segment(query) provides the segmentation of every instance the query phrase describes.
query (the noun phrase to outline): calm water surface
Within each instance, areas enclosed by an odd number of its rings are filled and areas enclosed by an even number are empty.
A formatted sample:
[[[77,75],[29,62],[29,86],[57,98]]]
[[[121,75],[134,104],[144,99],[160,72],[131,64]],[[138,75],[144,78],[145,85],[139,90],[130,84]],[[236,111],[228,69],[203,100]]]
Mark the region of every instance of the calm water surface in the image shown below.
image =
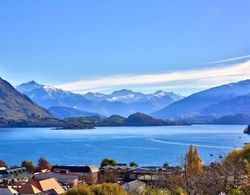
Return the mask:
[[[197,146],[201,155],[203,162],[208,163],[212,161],[219,161],[218,156],[223,155],[233,149],[242,147],[244,143],[249,142],[250,136],[241,133],[246,126],[196,125],[194,126],[143,127],[102,127],[91,130],[52,130],[49,128],[8,128],[0,129],[0,159],[4,160],[10,165],[19,165],[22,160],[32,160],[36,162],[39,157],[43,156],[54,164],[90,164],[99,165],[101,160],[106,157],[113,158],[120,162],[126,162],[135,161],[141,165],[161,165],[166,161],[172,164],[178,164],[188,148],[189,144]]]

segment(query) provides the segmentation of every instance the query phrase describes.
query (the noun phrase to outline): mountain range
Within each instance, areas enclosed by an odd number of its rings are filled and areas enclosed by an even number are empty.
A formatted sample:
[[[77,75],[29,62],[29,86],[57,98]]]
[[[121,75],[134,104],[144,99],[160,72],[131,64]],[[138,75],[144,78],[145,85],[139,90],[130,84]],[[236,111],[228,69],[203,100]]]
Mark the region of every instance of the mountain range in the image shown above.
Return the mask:
[[[181,100],[177,101],[166,107],[152,114],[154,117],[161,118],[183,119],[192,118],[217,118],[222,117],[227,115],[244,114],[250,114],[250,80],[246,80],[235,83],[232,83],[212,88],[191,95]]]
[[[145,94],[124,89],[108,94],[97,93],[77,94],[48,86],[39,84],[33,81],[17,86],[16,89],[6,81],[0,78],[0,126],[27,126],[48,126],[52,124],[54,126],[61,126],[62,121],[54,118],[61,118],[78,117],[105,118],[109,125],[115,125],[121,123],[123,125],[127,124],[131,116],[136,116],[133,120],[134,123],[138,118],[143,124],[147,124],[147,120],[152,121],[155,119],[143,114],[132,115],[130,114],[139,113],[141,109],[145,113],[151,113],[151,116],[160,119],[191,123],[235,124],[242,124],[250,122],[250,80],[246,80],[235,83],[232,83],[212,88],[196,93],[184,98],[172,92],[168,92],[158,91],[152,94]],[[110,117],[104,117],[107,116],[113,115]]]
[[[182,96],[171,92],[158,91],[152,94],[145,94],[125,89],[115,91],[111,94],[95,93],[90,92],[86,94],[78,94],[66,91],[45,85],[39,84],[34,81],[30,81],[30,82],[22,84],[16,87],[18,91],[26,95],[36,103],[41,106],[47,109],[57,117],[61,118],[63,117],[80,116],[78,115],[98,114],[108,116],[116,114],[116,115],[120,115],[125,117],[132,114],[136,112],[140,112],[148,114],[161,109],[169,105],[174,102],[179,100],[183,98]]]

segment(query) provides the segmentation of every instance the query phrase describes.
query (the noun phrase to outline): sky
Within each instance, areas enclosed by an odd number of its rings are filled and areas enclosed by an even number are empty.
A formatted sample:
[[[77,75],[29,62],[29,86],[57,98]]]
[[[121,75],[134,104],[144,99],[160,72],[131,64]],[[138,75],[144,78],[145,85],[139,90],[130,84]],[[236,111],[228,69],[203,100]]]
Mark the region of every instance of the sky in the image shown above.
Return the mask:
[[[204,1],[196,0],[175,0],[171,1],[161,0],[93,0],[89,1],[75,0],[36,0],[10,0],[8,1],[0,1],[0,76],[15,85],[32,80],[64,89],[80,93],[91,91],[109,92],[116,89],[127,88],[144,92],[152,92],[160,89],[174,91],[186,95],[210,87],[230,82],[234,82],[248,78],[250,66],[249,62],[250,58],[250,0],[208,0]]]

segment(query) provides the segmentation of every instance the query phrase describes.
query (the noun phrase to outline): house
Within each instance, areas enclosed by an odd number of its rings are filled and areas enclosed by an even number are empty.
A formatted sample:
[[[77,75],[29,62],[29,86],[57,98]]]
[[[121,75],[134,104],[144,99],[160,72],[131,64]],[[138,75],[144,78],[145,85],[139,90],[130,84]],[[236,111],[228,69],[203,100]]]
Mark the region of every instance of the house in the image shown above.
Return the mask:
[[[54,178],[66,189],[67,189],[74,186],[75,185],[77,185],[79,183],[78,176],[68,174],[60,173],[49,172],[47,173],[43,173],[35,175],[34,174],[34,178],[39,180],[46,179]]]
[[[5,187],[0,187],[0,195],[18,195],[18,192],[10,186],[3,186]]]
[[[3,177],[4,176],[0,175],[0,184],[3,183]]]
[[[126,173],[126,177],[125,180],[130,181],[137,180],[145,182],[161,181],[166,179],[167,176],[178,172],[179,174],[182,170],[182,168],[180,167],[168,166],[170,167],[152,166],[144,166],[146,167],[142,167],[134,169],[131,170]]]
[[[4,169],[0,169],[0,175],[3,177],[0,177],[0,182],[1,180],[2,179],[11,180],[20,181],[24,181],[28,180],[31,176],[31,175],[27,170],[25,167],[15,167],[17,168]]]
[[[100,173],[99,175],[103,177],[105,177],[105,174],[107,178],[108,177],[112,176],[112,174],[116,176],[118,181],[122,181],[124,179],[125,175],[125,173],[132,169],[134,169],[130,167],[126,164],[117,164],[113,166],[112,165],[108,165],[100,168]]]
[[[82,165],[78,166],[61,166],[55,165],[57,166],[52,166],[52,172],[54,173],[58,173],[70,175],[78,176],[78,179],[83,182],[85,182],[89,184],[92,184],[97,183],[99,169],[98,168],[94,166],[90,166],[86,165],[87,166]]]
[[[48,194],[51,195],[56,195],[63,194],[65,191],[56,180],[55,178],[40,180],[32,178],[24,185],[19,189],[19,193],[22,195],[28,194],[40,195]]]

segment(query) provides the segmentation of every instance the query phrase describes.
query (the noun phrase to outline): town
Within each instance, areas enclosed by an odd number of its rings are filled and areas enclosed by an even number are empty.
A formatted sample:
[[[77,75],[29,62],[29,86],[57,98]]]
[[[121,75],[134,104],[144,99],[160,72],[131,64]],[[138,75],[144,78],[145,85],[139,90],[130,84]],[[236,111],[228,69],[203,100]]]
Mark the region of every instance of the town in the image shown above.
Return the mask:
[[[43,157],[38,160],[37,166],[34,166],[32,161],[23,161],[20,167],[8,167],[4,161],[0,161],[0,195],[20,195],[24,194],[49,195],[56,195],[63,194],[67,195],[76,194],[96,195],[101,194],[120,195],[127,194],[158,195],[178,194],[182,195],[187,194],[211,194],[217,192],[214,194],[231,194],[235,191],[235,194],[248,194],[250,189],[249,158],[250,145],[246,144],[243,149],[232,151],[219,162],[215,162],[208,165],[203,165],[197,150],[194,146],[190,145],[189,149],[183,160],[183,166],[172,166],[167,163],[161,166],[143,166],[139,167],[136,162],[124,163],[117,163],[115,160],[106,158],[102,160],[99,168],[91,165],[52,165]]]

